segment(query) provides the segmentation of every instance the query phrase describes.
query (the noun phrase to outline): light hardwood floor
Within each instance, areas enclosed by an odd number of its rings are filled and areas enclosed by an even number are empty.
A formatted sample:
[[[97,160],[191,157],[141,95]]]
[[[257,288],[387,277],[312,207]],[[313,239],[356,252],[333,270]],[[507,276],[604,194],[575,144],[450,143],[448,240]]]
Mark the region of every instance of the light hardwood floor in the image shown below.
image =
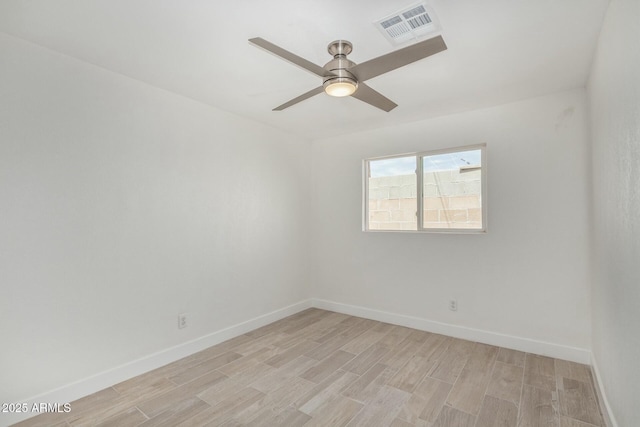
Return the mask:
[[[585,365],[496,347],[317,309],[309,309],[71,403],[71,412],[67,414],[44,414],[17,424],[21,426],[119,426],[288,426],[493,427],[591,427],[604,425],[594,391],[590,368]]]

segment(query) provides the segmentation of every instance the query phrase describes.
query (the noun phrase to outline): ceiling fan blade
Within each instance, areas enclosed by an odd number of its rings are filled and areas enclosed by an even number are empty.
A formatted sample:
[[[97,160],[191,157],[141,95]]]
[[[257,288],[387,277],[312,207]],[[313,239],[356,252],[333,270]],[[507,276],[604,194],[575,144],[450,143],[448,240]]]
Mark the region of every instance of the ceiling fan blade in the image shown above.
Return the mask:
[[[325,69],[278,46],[270,42],[259,37],[250,39],[249,42],[256,46],[260,47],[281,58],[310,72],[318,76],[323,77],[329,74]]]
[[[355,75],[361,82],[372,78],[409,64],[448,49],[441,35],[433,38],[417,43],[351,67],[348,71]]]
[[[323,85],[313,89],[287,102],[273,109],[272,111],[280,111],[298,103],[311,97],[323,92],[324,90]]]
[[[380,109],[386,112],[388,112],[397,107],[397,104],[392,101],[362,82],[360,82],[357,89],[355,93],[351,95],[353,97]]]

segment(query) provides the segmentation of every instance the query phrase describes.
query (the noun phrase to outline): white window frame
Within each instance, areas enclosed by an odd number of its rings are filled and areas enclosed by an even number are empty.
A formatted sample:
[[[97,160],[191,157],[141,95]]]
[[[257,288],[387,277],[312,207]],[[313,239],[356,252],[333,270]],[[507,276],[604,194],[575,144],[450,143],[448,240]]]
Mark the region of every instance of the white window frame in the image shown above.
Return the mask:
[[[409,153],[399,154],[363,159],[363,223],[363,231],[367,232],[398,233],[434,233],[467,234],[483,234],[487,233],[488,206],[487,193],[487,148],[486,143],[471,145]],[[455,228],[424,228],[424,200],[423,165],[422,158],[428,156],[466,151],[481,150],[481,193],[482,225],[481,229]],[[369,188],[370,162],[380,160],[398,158],[403,157],[416,157],[417,211],[417,230],[373,230],[369,229]]]

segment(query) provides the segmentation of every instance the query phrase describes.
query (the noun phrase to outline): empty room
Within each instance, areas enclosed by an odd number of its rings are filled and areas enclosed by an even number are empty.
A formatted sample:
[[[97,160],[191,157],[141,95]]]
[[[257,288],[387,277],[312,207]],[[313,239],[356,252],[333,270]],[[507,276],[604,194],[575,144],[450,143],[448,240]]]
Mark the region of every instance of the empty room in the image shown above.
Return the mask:
[[[406,0],[142,1],[0,0],[0,426],[159,426],[640,427],[640,0]]]

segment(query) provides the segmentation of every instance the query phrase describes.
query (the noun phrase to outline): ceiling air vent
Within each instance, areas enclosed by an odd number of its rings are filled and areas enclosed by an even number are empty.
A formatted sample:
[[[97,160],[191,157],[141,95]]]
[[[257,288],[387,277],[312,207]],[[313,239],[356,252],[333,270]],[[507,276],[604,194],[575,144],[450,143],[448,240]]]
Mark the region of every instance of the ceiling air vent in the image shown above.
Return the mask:
[[[423,3],[420,3],[409,7],[378,21],[374,24],[393,45],[401,44],[424,36],[439,31],[440,27],[434,12]]]

